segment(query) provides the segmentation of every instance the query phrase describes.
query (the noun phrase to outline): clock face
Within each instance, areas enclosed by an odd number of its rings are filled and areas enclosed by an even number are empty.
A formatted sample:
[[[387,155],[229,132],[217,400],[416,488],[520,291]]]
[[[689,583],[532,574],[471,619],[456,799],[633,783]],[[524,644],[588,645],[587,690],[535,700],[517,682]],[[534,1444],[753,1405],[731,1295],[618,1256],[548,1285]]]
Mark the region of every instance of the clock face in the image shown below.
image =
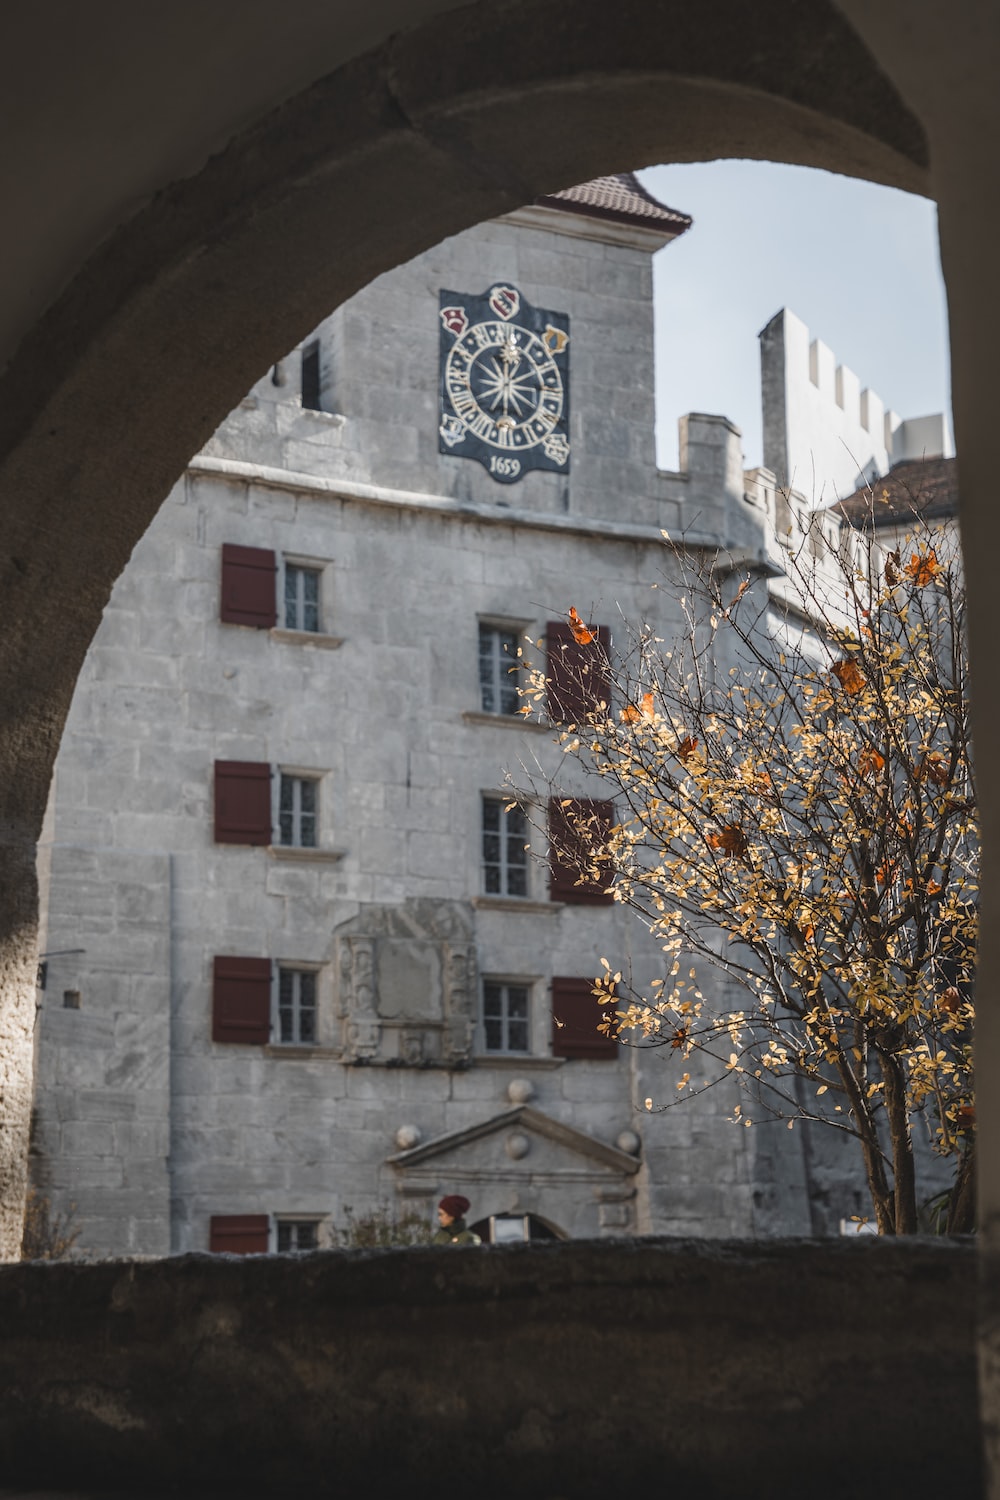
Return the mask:
[[[532,468],[568,472],[569,321],[567,316],[531,307],[513,286],[497,284],[479,297],[440,291],[441,352],[441,405],[438,448],[442,453],[477,459],[498,482],[515,483]]]

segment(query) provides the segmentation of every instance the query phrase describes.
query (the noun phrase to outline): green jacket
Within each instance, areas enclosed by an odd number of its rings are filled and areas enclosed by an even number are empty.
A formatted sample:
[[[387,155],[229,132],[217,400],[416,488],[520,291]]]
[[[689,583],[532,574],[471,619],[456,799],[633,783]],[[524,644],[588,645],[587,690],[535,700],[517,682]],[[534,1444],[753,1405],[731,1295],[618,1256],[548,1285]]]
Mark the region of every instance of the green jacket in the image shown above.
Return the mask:
[[[435,1245],[482,1245],[481,1238],[466,1227],[464,1219],[460,1219],[446,1227],[440,1227],[432,1237],[431,1243]]]

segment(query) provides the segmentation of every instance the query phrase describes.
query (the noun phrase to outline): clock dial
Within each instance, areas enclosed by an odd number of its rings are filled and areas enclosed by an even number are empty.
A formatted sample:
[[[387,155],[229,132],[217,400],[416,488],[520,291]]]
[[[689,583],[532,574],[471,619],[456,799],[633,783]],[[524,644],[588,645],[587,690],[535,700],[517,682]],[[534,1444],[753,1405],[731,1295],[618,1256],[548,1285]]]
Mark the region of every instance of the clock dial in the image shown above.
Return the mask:
[[[499,482],[513,483],[531,469],[568,470],[570,453],[568,438],[568,317],[532,307],[511,286],[497,285],[478,298],[441,291],[441,385],[440,452],[478,459]]]

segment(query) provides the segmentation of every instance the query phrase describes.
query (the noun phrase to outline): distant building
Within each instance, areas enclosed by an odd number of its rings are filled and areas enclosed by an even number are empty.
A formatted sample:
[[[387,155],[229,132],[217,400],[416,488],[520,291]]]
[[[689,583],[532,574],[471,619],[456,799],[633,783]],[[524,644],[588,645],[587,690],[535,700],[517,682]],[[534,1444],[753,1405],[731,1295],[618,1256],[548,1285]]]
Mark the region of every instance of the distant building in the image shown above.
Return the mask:
[[[430,1212],[443,1191],[464,1192],[486,1236],[825,1233],[864,1205],[854,1160],[809,1152],[807,1132],[734,1129],[728,1118],[736,1096],[719,1087],[678,1109],[646,1111],[674,1096],[674,1079],[660,1056],[609,1041],[589,989],[602,957],[630,966],[639,985],[656,976],[662,956],[636,921],[599,886],[576,886],[546,845],[560,808],[513,802],[504,768],[562,765],[550,732],[518,715],[517,681],[527,661],[548,663],[552,720],[580,711],[564,668],[576,649],[565,619],[571,605],[613,646],[620,618],[647,616],[667,638],[682,621],[662,531],[776,573],[774,475],[744,472],[738,429],[717,415],[681,418],[681,471],[657,472],[654,461],[651,254],[690,225],[626,176],[595,181],[461,234],[368,286],[263,378],[188,466],[117,584],[80,678],[54,779],[40,865],[44,917],[34,1157],[36,1179],[59,1209],[75,1203],[83,1250],[99,1254],[304,1248],[329,1242],[351,1214]],[[724,1000],[710,971],[705,992]]]
[[[954,451],[948,421],[942,414],[903,420],[847,367],[836,363],[834,352],[818,338],[810,339],[810,329],[786,307],[773,317],[760,334],[763,411],[764,467],[772,472],[779,488],[795,490],[810,507],[832,504],[901,462],[952,456]]]

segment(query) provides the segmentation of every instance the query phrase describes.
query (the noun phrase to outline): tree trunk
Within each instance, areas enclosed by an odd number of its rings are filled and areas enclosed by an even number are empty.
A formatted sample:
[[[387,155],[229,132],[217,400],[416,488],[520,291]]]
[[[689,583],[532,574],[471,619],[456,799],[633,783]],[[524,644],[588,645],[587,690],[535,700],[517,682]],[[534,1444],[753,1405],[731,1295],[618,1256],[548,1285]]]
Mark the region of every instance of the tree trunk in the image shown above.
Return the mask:
[[[894,1180],[894,1217],[896,1234],[916,1234],[918,1229],[915,1170],[906,1100],[905,1078],[898,1059],[895,1054],[879,1051],[879,1059],[883,1075],[885,1104],[891,1143]]]
[[[947,1234],[965,1234],[974,1232],[976,1225],[976,1143],[974,1138],[960,1159],[955,1182],[950,1196],[946,1227]]]
[[[866,1180],[879,1234],[892,1234],[896,1233],[893,1194],[889,1187],[885,1169],[885,1163],[874,1122],[867,1108],[867,1104],[849,1065],[841,1053],[837,1069],[850,1102],[852,1115],[859,1134],[865,1168]]]

